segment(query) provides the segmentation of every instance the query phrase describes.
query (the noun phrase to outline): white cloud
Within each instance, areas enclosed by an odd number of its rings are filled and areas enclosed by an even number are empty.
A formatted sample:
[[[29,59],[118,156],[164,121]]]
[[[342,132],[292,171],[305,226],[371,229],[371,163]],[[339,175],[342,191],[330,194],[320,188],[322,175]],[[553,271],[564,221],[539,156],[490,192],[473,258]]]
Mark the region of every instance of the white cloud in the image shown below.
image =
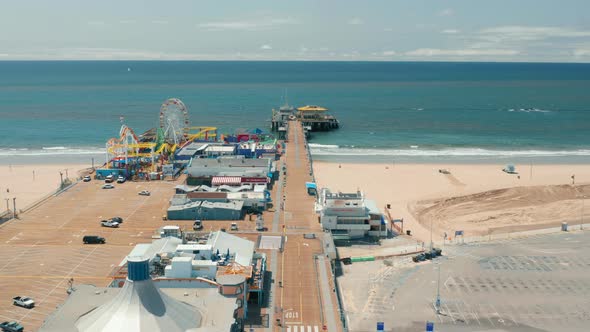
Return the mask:
[[[272,50],[272,46],[267,44],[265,44],[261,46],[260,49],[263,50]]]
[[[479,31],[478,37],[483,40],[497,43],[505,41],[534,41],[552,38],[575,38],[590,37],[590,31],[573,29],[569,28],[555,27],[531,26],[501,26],[497,27],[484,29]]]
[[[289,18],[273,18],[269,19],[265,19],[246,21],[225,21],[213,22],[201,23],[197,25],[200,28],[210,31],[237,30],[243,30],[252,31],[269,29],[277,26],[286,25],[299,24],[299,21]]]
[[[137,22],[134,20],[122,20],[118,22],[121,24],[134,24]]]
[[[8,57],[9,55],[5,53],[0,53],[0,57]]]
[[[574,57],[578,58],[585,57],[590,57],[590,48],[588,49],[575,49],[573,52]]]
[[[347,23],[351,25],[360,25],[364,24],[364,21],[362,19],[355,17],[356,18],[351,18]]]
[[[454,15],[454,10],[450,8],[445,8],[447,9],[444,9],[439,12],[438,11],[438,16],[450,16]]]
[[[154,24],[159,24],[164,25],[170,23],[166,20],[152,20],[151,23]]]
[[[456,34],[460,33],[460,30],[456,29],[444,29],[446,30],[442,30],[441,33],[446,34]]]
[[[388,28],[384,28],[383,31],[389,32],[393,31],[393,29],[389,27]]]
[[[481,56],[506,56],[517,55],[521,52],[517,50],[505,49],[443,49],[426,48],[422,48],[411,51],[404,53],[408,56],[427,57],[447,56],[450,57],[458,57]]]
[[[397,52],[392,50],[387,50],[389,51],[383,51],[382,54],[384,56],[393,56],[397,54]]]
[[[105,22],[103,21],[91,21],[87,22],[88,25],[95,26],[101,26],[105,25]]]

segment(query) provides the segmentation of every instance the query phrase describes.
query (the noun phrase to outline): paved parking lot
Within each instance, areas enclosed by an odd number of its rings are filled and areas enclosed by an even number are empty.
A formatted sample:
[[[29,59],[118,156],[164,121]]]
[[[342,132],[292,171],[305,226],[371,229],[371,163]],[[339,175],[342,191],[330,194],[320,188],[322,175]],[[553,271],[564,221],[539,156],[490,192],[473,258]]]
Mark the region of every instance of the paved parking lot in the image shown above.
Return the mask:
[[[408,258],[388,260],[391,266],[385,265],[383,261],[355,264],[344,267],[344,276],[339,279],[343,294],[350,331],[373,331],[378,321],[385,322],[386,331],[424,331],[426,321],[435,322],[435,331],[587,331],[590,324],[590,256],[590,233],[577,232],[542,235],[486,243],[446,246],[444,256],[432,262],[414,263]],[[439,266],[440,276],[441,314],[436,315],[435,306]]]
[[[168,205],[168,200],[173,193],[174,182],[129,182],[122,184],[115,184],[116,188],[109,190],[100,189],[101,181],[94,181],[87,183],[80,183],[57,197],[51,199],[36,209],[22,215],[20,219],[12,221],[0,226],[0,320],[16,320],[22,323],[27,331],[37,330],[47,315],[53,311],[67,296],[66,291],[70,277],[74,279],[74,285],[84,283],[105,286],[110,283],[109,274],[122,260],[136,243],[151,242],[156,229],[165,224],[178,224],[189,227],[193,224],[189,221],[175,222],[163,222],[162,218]],[[12,305],[12,297],[19,295],[29,296],[35,299],[37,307],[29,310]],[[101,227],[100,220],[118,215],[125,219],[119,229]],[[81,238],[85,235],[99,235],[105,237],[108,242],[104,245],[84,245]],[[138,196],[137,192],[144,189],[151,190],[151,196]]]

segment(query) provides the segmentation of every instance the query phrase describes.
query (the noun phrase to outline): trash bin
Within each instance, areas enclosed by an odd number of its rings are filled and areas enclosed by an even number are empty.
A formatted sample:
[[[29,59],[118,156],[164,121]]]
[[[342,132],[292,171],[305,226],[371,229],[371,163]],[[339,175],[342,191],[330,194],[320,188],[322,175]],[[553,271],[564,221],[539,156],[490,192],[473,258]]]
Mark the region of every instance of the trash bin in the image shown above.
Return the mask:
[[[409,236],[411,236],[411,230],[406,230],[406,234]]]
[[[561,229],[562,231],[567,232],[568,230],[568,223],[566,222],[562,222]]]

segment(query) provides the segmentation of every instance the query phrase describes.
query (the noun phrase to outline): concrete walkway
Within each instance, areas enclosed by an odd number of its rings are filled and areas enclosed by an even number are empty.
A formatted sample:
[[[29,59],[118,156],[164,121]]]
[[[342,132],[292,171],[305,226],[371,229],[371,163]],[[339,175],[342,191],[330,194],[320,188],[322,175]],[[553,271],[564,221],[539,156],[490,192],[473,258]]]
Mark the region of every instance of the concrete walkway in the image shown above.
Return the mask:
[[[326,267],[327,263],[324,256],[322,255],[317,257],[317,261],[319,276],[319,280],[321,292],[321,300],[322,298],[324,316],[323,317],[328,331],[339,331],[338,326],[334,316],[335,311],[334,306],[332,300],[332,288],[329,282],[329,278]]]

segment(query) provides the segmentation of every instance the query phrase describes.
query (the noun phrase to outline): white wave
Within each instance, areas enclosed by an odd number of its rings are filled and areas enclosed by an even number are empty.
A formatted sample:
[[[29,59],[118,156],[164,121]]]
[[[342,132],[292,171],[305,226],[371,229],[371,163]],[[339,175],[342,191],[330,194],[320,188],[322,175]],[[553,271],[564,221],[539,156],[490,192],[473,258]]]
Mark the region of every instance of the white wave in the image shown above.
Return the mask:
[[[42,147],[43,150],[66,150],[67,148],[63,146],[57,146],[53,147]]]
[[[333,145],[325,144],[327,145],[322,144],[310,143],[308,145],[311,149],[316,148],[326,148],[337,149],[340,147],[337,145]]]
[[[522,108],[518,109],[509,109],[508,112],[514,112],[533,113],[549,113],[553,112],[551,110],[547,110],[534,108],[527,108],[525,109]]]
[[[498,157],[555,157],[578,156],[590,156],[590,149],[566,150],[495,150],[476,148],[450,148],[437,150],[433,149],[401,149],[347,148],[329,149],[331,148],[312,148],[311,153],[315,155],[352,156],[380,156],[403,157]]]
[[[64,147],[54,148],[52,147],[48,148],[44,147],[41,149],[26,149],[21,148],[17,149],[13,148],[1,149],[0,147],[0,157],[5,156],[41,156],[64,155],[88,155],[105,154],[105,148],[92,147],[84,148],[70,148]]]

